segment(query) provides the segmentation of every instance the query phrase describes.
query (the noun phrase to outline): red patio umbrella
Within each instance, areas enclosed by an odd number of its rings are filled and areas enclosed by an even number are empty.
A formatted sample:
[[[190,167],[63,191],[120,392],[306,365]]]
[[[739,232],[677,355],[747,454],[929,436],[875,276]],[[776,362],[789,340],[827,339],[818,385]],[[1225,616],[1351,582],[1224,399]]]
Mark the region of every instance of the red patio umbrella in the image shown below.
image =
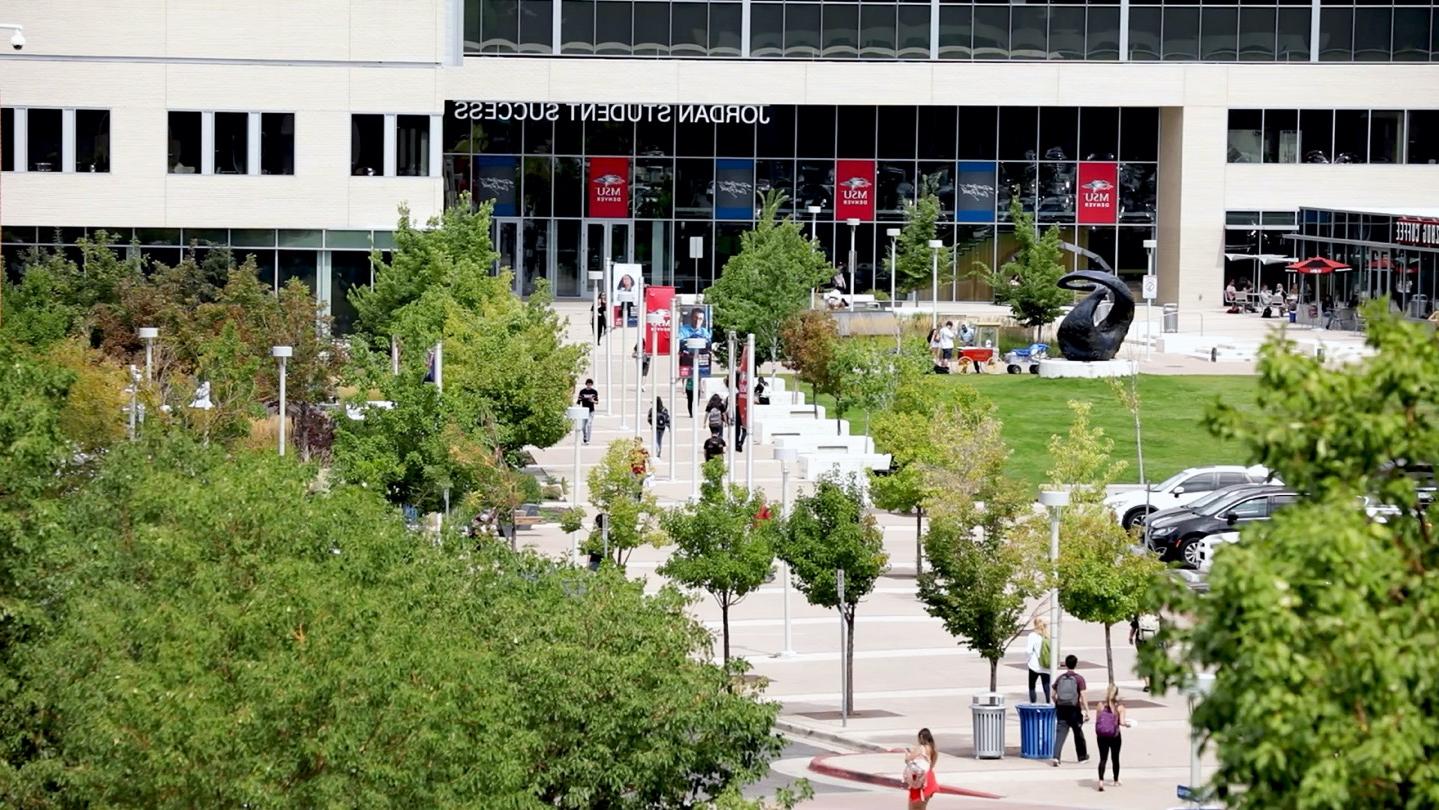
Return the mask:
[[[1304,275],[1323,275],[1353,269],[1348,265],[1322,256],[1315,256],[1286,265],[1288,270]],[[1323,322],[1322,302],[1318,298],[1318,287],[1316,283],[1316,301],[1319,323]],[[1303,297],[1303,291],[1301,287],[1300,301]]]

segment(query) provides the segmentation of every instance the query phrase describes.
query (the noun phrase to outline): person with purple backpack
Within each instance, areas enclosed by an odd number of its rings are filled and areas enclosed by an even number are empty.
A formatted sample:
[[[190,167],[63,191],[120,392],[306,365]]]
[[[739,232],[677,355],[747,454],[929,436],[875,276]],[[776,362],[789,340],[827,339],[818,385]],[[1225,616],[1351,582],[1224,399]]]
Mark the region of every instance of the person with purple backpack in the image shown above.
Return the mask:
[[[1097,704],[1095,718],[1095,732],[1099,751],[1098,782],[1098,791],[1105,791],[1104,774],[1106,761],[1112,758],[1113,786],[1120,786],[1119,774],[1120,768],[1120,752],[1122,744],[1121,727],[1133,725],[1126,715],[1126,710],[1120,698],[1117,685],[1112,683],[1108,686],[1104,700]]]

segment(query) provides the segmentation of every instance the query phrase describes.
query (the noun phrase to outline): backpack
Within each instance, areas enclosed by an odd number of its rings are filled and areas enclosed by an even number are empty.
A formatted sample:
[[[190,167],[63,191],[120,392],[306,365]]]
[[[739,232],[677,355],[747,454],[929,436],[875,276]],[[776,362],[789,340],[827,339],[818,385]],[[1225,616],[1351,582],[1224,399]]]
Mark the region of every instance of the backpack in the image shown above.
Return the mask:
[[[668,410],[661,410],[658,415],[658,421],[657,426],[661,431],[670,427],[670,418]]]
[[[1151,614],[1147,614],[1139,616],[1136,637],[1138,641],[1147,641],[1151,639],[1159,632],[1160,626],[1160,621],[1158,616]]]
[[[1049,639],[1047,637],[1042,639],[1041,649],[1039,653],[1039,663],[1044,670],[1048,670],[1051,666],[1051,648]]]
[[[921,789],[925,786],[930,766],[928,759],[924,757],[917,757],[906,764],[902,776],[902,781],[907,789]]]
[[[723,424],[723,417],[721,411],[717,409],[713,409],[708,412],[707,421],[708,427],[712,430],[717,430],[722,428]]]
[[[1095,721],[1095,732],[1098,737],[1115,737],[1119,735],[1119,723],[1117,714],[1107,705],[1102,707]]]
[[[1077,706],[1079,702],[1079,688],[1076,676],[1071,671],[1059,676],[1054,685],[1055,706]]]

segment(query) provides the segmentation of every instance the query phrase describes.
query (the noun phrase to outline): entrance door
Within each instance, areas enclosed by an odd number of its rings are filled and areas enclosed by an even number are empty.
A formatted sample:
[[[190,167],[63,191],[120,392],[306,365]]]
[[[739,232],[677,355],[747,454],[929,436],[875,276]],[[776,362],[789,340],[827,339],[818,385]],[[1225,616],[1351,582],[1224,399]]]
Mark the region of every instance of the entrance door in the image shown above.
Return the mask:
[[[527,283],[522,254],[520,220],[516,218],[495,218],[494,223],[494,245],[498,255],[497,265],[491,270],[497,276],[501,268],[509,267],[513,273],[513,289],[518,296],[528,294],[527,286],[532,286],[532,282]]]
[[[604,271],[606,258],[613,263],[629,262],[633,253],[633,233],[632,222],[625,220],[587,220],[584,229],[584,247],[582,253],[584,260],[581,278],[586,280],[588,271]],[[587,285],[585,293],[590,293]]]

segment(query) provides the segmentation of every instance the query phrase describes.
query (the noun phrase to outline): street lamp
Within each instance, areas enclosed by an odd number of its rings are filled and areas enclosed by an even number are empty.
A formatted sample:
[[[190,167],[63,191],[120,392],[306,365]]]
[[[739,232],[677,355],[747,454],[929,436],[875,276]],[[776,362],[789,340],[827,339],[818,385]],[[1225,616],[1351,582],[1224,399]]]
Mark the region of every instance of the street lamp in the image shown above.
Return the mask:
[[[130,401],[128,419],[128,439],[131,441],[135,440],[137,432],[137,417],[139,405],[138,398],[138,389],[140,382],[140,374],[138,368],[133,364],[129,364],[129,371],[131,383],[127,390],[130,396]]]
[[[892,227],[886,230],[886,234],[889,238],[891,243],[890,248],[890,267],[891,283],[890,295],[891,309],[894,310],[898,304],[896,299],[897,291],[896,281],[897,273],[897,239],[901,233],[901,229]]]
[[[1198,801],[1202,776],[1200,758],[1201,735],[1198,728],[1193,725],[1193,714],[1195,707],[1212,692],[1215,676],[1211,673],[1198,673],[1196,682],[1186,689],[1191,726],[1190,767],[1189,787],[1191,800]]]
[[[857,218],[848,218],[846,221],[850,228],[850,245],[848,257],[849,273],[849,293],[851,297],[851,310],[853,307],[854,296],[857,292],[855,288],[856,278],[855,279],[857,257],[856,252],[856,232],[861,220]]]
[[[137,336],[145,343],[145,380],[148,384],[152,381],[153,363],[153,343],[157,339],[159,332],[158,328],[154,327],[140,327],[137,331]]]
[[[1157,246],[1157,241],[1153,239],[1145,239],[1142,243],[1147,252],[1147,274],[1143,288],[1144,296],[1146,300],[1145,339],[1145,362],[1149,361],[1152,342],[1152,302],[1157,289],[1157,282],[1154,278],[1155,274],[1154,254]]]
[[[936,239],[932,239],[927,243],[932,252],[932,298],[931,302],[932,316],[932,328],[937,328],[937,311],[938,299],[937,286],[938,274],[937,272],[939,251],[944,247],[942,240]]]
[[[691,419],[691,473],[692,489],[690,499],[697,502],[699,495],[699,474],[698,453],[700,429],[701,423],[697,417]],[[701,380],[699,373],[700,366],[699,362],[700,352],[708,348],[708,340],[704,338],[688,338],[685,343],[685,347],[689,350],[694,360],[691,370],[691,379],[693,380],[694,398],[699,399],[702,393],[700,385]],[[703,413],[703,405],[698,413]]]
[[[1049,596],[1050,604],[1050,626],[1052,630],[1052,639],[1050,661],[1050,680],[1051,688],[1058,681],[1059,663],[1062,659],[1061,646],[1061,623],[1062,611],[1060,610],[1057,571],[1059,552],[1059,532],[1063,509],[1070,502],[1070,493],[1066,490],[1041,490],[1039,494],[1039,502],[1049,510],[1051,534],[1050,541],[1051,585]]]
[[[817,239],[817,215],[822,212],[822,207],[818,205],[810,205],[805,207],[811,218],[810,239]]]
[[[286,395],[287,373],[287,359],[293,355],[293,347],[286,345],[277,345],[272,347],[272,356],[277,359],[279,370],[279,417],[278,448],[280,457],[285,456],[286,444],[286,414],[287,408]]]
[[[573,425],[575,434],[574,449],[574,479],[571,488],[571,503],[573,508],[579,508],[579,491],[581,476],[581,436],[584,423],[589,417],[589,410],[583,406],[576,405],[567,408],[566,415]],[[571,534],[572,545],[571,552],[571,563],[577,565],[579,561],[578,536],[578,531]]]
[[[783,593],[783,648],[778,656],[784,658],[796,656],[792,643],[790,604],[791,576],[787,562],[781,560],[781,573]],[[782,447],[774,450],[773,457],[780,462],[782,475],[781,508],[781,519],[788,519],[790,509],[789,488],[789,465],[798,459],[798,449]]]

